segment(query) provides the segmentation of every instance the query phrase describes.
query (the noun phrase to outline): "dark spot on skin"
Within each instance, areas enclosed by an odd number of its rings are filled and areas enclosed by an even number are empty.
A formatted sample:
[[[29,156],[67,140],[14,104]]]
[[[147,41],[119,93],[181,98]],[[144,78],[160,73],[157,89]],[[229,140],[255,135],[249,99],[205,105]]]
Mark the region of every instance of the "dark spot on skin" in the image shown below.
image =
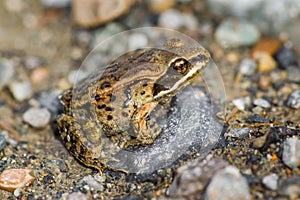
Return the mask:
[[[105,110],[108,111],[112,111],[115,110],[111,107],[106,107]]]
[[[128,114],[124,112],[122,112],[122,116],[124,117],[128,117]]]
[[[149,84],[145,83],[141,86],[145,87]]]
[[[100,95],[98,94],[95,95],[95,100],[98,101],[100,100]]]
[[[102,109],[106,107],[106,105],[104,104],[100,105],[97,105],[97,107],[98,109]]]
[[[144,119],[147,121],[151,120],[150,119],[150,116],[149,115]]]
[[[108,115],[107,118],[107,120],[112,120],[113,118],[113,116],[112,115]]]
[[[145,93],[145,91],[143,91],[139,94],[144,95]]]
[[[101,84],[101,89],[107,88],[111,87],[111,86],[110,82],[106,81]]]
[[[110,101],[113,102],[116,100],[116,96],[115,95],[111,95],[110,97]]]

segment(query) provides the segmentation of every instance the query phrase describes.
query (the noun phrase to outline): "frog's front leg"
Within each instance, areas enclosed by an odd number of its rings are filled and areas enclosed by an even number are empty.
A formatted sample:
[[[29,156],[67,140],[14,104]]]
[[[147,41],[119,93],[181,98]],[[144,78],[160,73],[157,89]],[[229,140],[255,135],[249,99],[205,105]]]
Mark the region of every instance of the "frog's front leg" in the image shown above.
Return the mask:
[[[150,115],[154,108],[157,106],[158,102],[148,102],[141,107],[136,110],[133,115],[132,118],[133,129],[135,133],[136,137],[135,142],[136,144],[145,145],[152,144],[155,138],[161,133],[162,129],[157,123],[155,118],[151,118]]]

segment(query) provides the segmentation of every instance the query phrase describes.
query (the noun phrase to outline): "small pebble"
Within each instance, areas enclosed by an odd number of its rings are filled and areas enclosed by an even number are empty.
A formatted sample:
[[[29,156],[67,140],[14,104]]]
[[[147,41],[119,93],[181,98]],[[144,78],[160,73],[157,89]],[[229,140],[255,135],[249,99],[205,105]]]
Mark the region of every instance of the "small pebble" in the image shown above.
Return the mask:
[[[129,50],[135,50],[140,48],[144,48],[146,47],[148,43],[148,39],[146,35],[141,33],[134,33],[129,36],[128,41]]]
[[[257,149],[259,149],[265,146],[268,136],[268,134],[263,134],[265,135],[255,138],[255,139],[253,143],[253,147]]]
[[[275,54],[275,58],[277,61],[280,69],[286,69],[291,66],[298,66],[298,60],[297,56],[294,52],[293,50],[283,47]]]
[[[290,96],[288,98],[287,102],[287,106],[295,109],[299,109],[300,107],[300,90],[295,90],[297,91],[292,92]]]
[[[277,190],[278,186],[278,182],[279,176],[276,174],[271,174],[266,176],[262,179],[262,183],[269,189],[273,190]]]
[[[269,76],[267,75],[264,75],[260,76],[260,77],[258,81],[258,87],[262,90],[267,90],[271,88],[272,80],[273,79]]]
[[[258,71],[261,72],[268,72],[273,70],[277,67],[277,63],[276,62],[273,58],[273,57],[267,54],[261,54],[259,58],[258,59]]]
[[[231,137],[235,138],[244,139],[248,137],[250,132],[250,129],[246,127],[247,128],[234,128],[230,130],[231,131],[227,133],[226,132],[224,136],[227,137]]]
[[[238,71],[244,75],[248,75],[247,76],[254,74],[257,68],[256,62],[252,59],[247,58],[243,59],[240,63],[238,67]]]
[[[272,56],[279,50],[280,46],[280,42],[278,40],[269,38],[262,38],[262,39],[258,41],[255,45],[252,50],[252,57],[255,59],[259,58],[262,55],[266,54]]]
[[[31,84],[30,82],[26,80],[27,81],[17,82],[19,81],[14,81],[9,84],[9,88],[14,97],[17,101],[22,101],[27,99],[31,97],[32,95],[32,89]]]
[[[74,192],[70,194],[68,194],[66,195],[65,200],[90,200],[91,198],[86,194],[84,194],[80,192]]]
[[[300,166],[300,151],[299,153],[300,145],[300,140],[294,137],[292,138],[288,138],[284,141],[283,146],[283,150],[282,159],[285,164],[289,167],[293,169],[298,168],[296,167]]]
[[[1,134],[0,135],[0,151],[1,151],[5,148],[6,144],[6,140],[4,136]]]
[[[287,70],[287,80],[293,82],[300,83],[300,67],[296,66],[290,66],[292,67],[288,67]]]
[[[22,190],[20,188],[16,188],[13,193],[15,197],[18,197],[22,195]]]
[[[99,182],[92,176],[90,175],[88,175],[84,177],[78,182],[78,185],[86,185],[93,189],[93,190],[98,191],[104,191],[104,186]]]
[[[251,116],[246,119],[246,122],[249,123],[267,123],[270,121],[268,120],[262,116],[257,114],[255,114]]]
[[[150,9],[155,13],[161,13],[167,10],[172,8],[175,5],[176,1],[174,0],[150,0],[146,3],[148,3]]]
[[[42,5],[47,8],[62,8],[69,7],[71,3],[71,0],[41,0]]]
[[[49,70],[46,68],[37,68],[33,70],[30,76],[30,78],[31,82],[37,84],[35,83],[39,83],[41,82],[47,78],[49,74]]]
[[[14,66],[12,61],[5,59],[1,59],[3,60],[0,60],[0,90],[10,82],[13,77],[13,76],[15,72]]]
[[[17,188],[22,188],[29,185],[30,184],[36,179],[31,175],[32,171],[31,169],[7,169],[9,170],[4,170],[0,175],[0,189],[6,190],[7,191],[12,192]]]
[[[237,168],[233,166],[229,166],[217,172],[212,179],[206,190],[205,199],[206,200],[215,200],[217,199],[230,200],[234,199],[239,200],[249,200],[251,199],[250,190],[246,179],[242,176]]]
[[[73,15],[75,23],[83,27],[92,27],[100,25],[115,19],[123,15],[129,11],[134,2],[134,0],[94,0],[85,1],[79,0],[73,0],[72,5]]]
[[[245,110],[246,106],[249,105],[250,105],[251,100],[249,96],[245,97],[235,99],[232,101],[233,105],[234,105],[240,110]]]
[[[206,186],[209,182],[215,173],[220,170],[229,165],[227,162],[219,158],[213,158],[210,154],[206,158],[202,159],[198,159],[191,161],[187,164],[177,169],[175,178],[172,183],[170,187],[170,197],[185,197],[191,199],[197,199],[197,197],[201,196]]]
[[[263,108],[270,108],[271,106],[271,104],[266,100],[262,98],[258,98],[254,100],[253,103],[254,105],[259,106]]]
[[[43,128],[49,123],[51,115],[49,111],[45,108],[30,108],[30,109],[26,111],[23,115],[23,120],[27,123],[36,128]]]
[[[240,20],[228,19],[224,21],[217,27],[215,34],[215,36],[216,40],[220,43],[223,48],[230,48],[244,46],[251,45],[255,43],[260,37],[260,33],[255,26],[248,22],[244,20]]]

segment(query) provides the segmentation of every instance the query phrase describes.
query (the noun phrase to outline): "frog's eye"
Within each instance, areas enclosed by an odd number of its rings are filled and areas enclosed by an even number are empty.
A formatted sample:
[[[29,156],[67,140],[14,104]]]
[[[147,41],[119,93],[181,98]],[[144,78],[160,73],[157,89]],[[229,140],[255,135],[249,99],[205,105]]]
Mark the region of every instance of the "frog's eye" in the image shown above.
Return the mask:
[[[190,64],[186,59],[182,58],[179,58],[177,59],[173,61],[172,61],[170,66],[174,69],[181,74],[185,74],[186,73],[188,69]]]

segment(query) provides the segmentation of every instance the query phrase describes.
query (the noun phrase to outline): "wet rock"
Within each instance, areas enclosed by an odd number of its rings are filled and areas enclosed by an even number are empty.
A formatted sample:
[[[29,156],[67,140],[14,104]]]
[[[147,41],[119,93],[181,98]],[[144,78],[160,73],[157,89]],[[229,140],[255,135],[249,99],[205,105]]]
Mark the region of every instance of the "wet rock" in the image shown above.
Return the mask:
[[[88,175],[84,177],[78,182],[78,185],[84,185],[82,186],[86,185],[90,188],[94,189],[92,190],[100,191],[100,192],[104,190],[104,188],[103,184],[102,184],[92,176],[90,175]]]
[[[297,56],[293,50],[285,47],[283,47],[275,54],[275,58],[277,61],[280,69],[286,69],[291,66],[298,66],[298,61]]]
[[[292,108],[296,109],[300,108],[300,90],[297,90],[293,92],[292,93],[289,97],[287,101],[287,106]]]
[[[249,105],[251,100],[249,96],[245,97],[235,99],[232,101],[233,105],[234,105],[240,110],[245,110],[246,106]]]
[[[23,120],[27,123],[36,128],[43,128],[49,123],[50,119],[51,116],[49,111],[45,108],[31,108],[25,112],[23,116]]]
[[[0,134],[0,151],[2,151],[6,145],[6,140],[4,136]]]
[[[32,89],[31,84],[28,80],[26,80],[21,82],[17,81],[14,81],[9,84],[9,88],[12,94],[16,100],[21,101],[25,100],[31,97],[32,93]]]
[[[198,159],[194,160],[183,166],[177,169],[175,178],[170,187],[170,197],[178,197],[195,198],[199,198],[202,194],[206,186],[214,174],[228,165],[227,161],[217,158],[213,158],[210,154],[204,159]]]
[[[10,82],[15,72],[14,66],[12,61],[5,59],[1,59],[3,60],[0,60],[0,90]]]
[[[253,103],[254,105],[259,106],[263,108],[270,108],[271,106],[271,104],[266,100],[262,98],[258,98],[254,100]]]
[[[300,140],[295,137],[291,138],[287,138],[283,144],[283,152],[282,159],[285,164],[289,167],[293,169],[298,167],[299,165],[300,167],[300,151],[299,153],[300,145]]]
[[[177,10],[173,9],[171,9],[162,13],[160,16],[158,23],[161,27],[173,29],[178,29],[182,27],[194,30],[198,28],[198,22],[196,18],[192,15],[187,13],[182,13]]]
[[[51,8],[64,8],[70,6],[71,2],[71,0],[41,0],[41,2],[44,7]]]
[[[7,169],[9,170],[4,170],[0,175],[0,189],[1,189],[12,192],[17,188],[22,188],[29,185],[30,184],[36,179],[31,175],[32,171],[31,169]]]
[[[237,168],[233,166],[229,166],[217,172],[212,179],[206,190],[205,197],[206,200],[211,200],[220,199],[229,200],[233,199],[242,200],[250,200],[250,190],[247,182],[245,178],[242,176]]]
[[[246,119],[246,122],[249,123],[266,123],[270,121],[268,120],[262,116],[257,114],[255,114],[251,116]]]
[[[216,40],[218,41],[223,48],[230,48],[244,46],[251,45],[255,43],[259,38],[260,37],[260,33],[255,26],[248,22],[244,20],[241,20],[227,19],[218,26],[215,35]]]
[[[288,67],[287,70],[287,80],[291,81],[292,82],[300,83],[300,67],[296,66],[291,66],[293,67]]]
[[[269,189],[273,190],[277,190],[278,186],[278,182],[279,176],[276,174],[271,174],[266,176],[262,179],[262,183]]]
[[[87,1],[81,0],[75,0],[73,1],[72,2],[72,8],[74,17],[74,21],[79,25],[83,27],[91,27],[100,25],[115,19],[123,15],[129,11],[134,2],[134,0],[91,0]]]
[[[229,130],[231,131],[227,133],[226,132],[224,136],[227,137],[232,137],[236,138],[243,139],[248,137],[250,132],[250,129],[246,127],[247,128],[236,128]]]
[[[241,74],[249,76],[250,75],[254,74],[257,68],[256,62],[252,59],[246,58],[247,59],[243,59],[239,65],[238,70]]]

